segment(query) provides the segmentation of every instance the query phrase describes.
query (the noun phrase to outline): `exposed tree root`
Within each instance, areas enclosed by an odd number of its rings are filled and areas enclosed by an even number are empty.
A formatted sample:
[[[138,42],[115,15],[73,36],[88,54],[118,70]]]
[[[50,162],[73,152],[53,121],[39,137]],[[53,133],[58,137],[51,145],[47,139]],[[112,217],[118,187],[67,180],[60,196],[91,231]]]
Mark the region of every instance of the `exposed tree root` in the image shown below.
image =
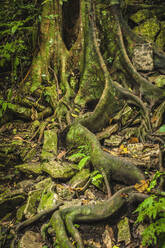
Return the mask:
[[[123,39],[122,24],[120,20],[122,18],[122,16],[120,11],[119,11],[119,5],[112,5],[112,7],[111,8],[114,14],[117,26],[117,30],[116,35],[117,33],[117,38],[121,54],[123,59],[124,65],[124,66],[126,69],[130,74],[133,80],[135,80],[136,84],[140,86],[140,93],[152,104],[150,105],[154,105],[156,101],[157,101],[161,98],[165,96],[164,95],[161,89],[156,86],[152,84],[146,79],[139,74],[134,67],[131,62],[127,54]],[[146,43],[146,41],[143,41],[143,43]],[[120,16],[121,17],[121,18],[118,17]],[[119,14],[119,12],[120,12],[120,15]]]
[[[103,170],[108,178],[110,177],[115,180],[118,180],[126,184],[133,184],[137,182],[141,182],[139,181],[145,178],[144,177],[141,171],[134,165],[127,160],[123,159],[113,156],[108,153],[107,153],[102,150],[98,140],[97,141],[96,136],[87,129],[80,124],[74,124],[70,129],[68,133],[67,134],[67,138],[66,138],[68,145],[76,146],[83,145],[81,144],[86,145],[88,146],[91,158],[91,161],[95,169],[99,170]]]
[[[56,211],[52,216],[51,221],[50,219],[49,225],[52,226],[56,234],[56,236],[61,248],[73,248],[75,247],[71,242],[68,237],[66,230],[69,232],[72,237],[76,242],[79,248],[84,248],[83,242],[77,229],[75,228],[74,223],[88,222],[94,222],[107,219],[112,220],[114,215],[120,216],[128,206],[128,204],[135,202],[143,201],[147,196],[143,194],[137,193],[133,186],[127,187],[121,190],[114,194],[111,198],[106,201],[101,202],[91,205],[75,206],[68,208]]]
[[[42,218],[42,217],[47,215],[50,214],[58,209],[63,203],[59,203],[57,204],[53,207],[50,209],[43,210],[43,211],[37,214],[31,218],[26,220],[22,222],[17,225],[15,230],[17,231],[15,232],[19,232],[19,231],[27,226],[31,225],[32,224]]]

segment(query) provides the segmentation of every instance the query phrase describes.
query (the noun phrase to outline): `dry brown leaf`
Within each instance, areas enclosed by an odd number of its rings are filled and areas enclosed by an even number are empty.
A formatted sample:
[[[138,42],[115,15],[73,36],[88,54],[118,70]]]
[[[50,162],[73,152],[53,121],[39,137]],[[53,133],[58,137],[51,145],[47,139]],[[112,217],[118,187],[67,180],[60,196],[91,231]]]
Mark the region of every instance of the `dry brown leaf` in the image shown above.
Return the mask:
[[[139,143],[139,141],[137,137],[131,137],[128,141],[129,144]]]
[[[62,151],[58,154],[57,159],[61,160],[66,154],[66,151],[64,150]]]
[[[16,136],[15,135],[13,139],[18,140],[25,140],[23,138],[17,135]]]
[[[142,193],[143,192],[148,188],[149,184],[149,180],[141,180],[141,182],[139,185],[138,183],[134,185],[135,188],[138,192]]]

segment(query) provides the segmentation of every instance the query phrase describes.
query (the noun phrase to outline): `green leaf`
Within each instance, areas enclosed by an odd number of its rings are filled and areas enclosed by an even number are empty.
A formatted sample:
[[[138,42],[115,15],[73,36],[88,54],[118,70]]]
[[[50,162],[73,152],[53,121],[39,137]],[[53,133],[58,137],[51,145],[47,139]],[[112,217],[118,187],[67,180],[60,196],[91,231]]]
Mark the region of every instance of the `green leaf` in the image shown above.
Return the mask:
[[[15,33],[18,28],[18,26],[16,25],[12,27],[11,32],[13,35]]]
[[[12,89],[9,89],[8,92],[7,96],[7,100],[10,101],[12,97]]]
[[[7,108],[8,104],[9,103],[5,102],[2,104],[2,110],[5,112]]]
[[[2,109],[1,108],[0,111],[0,119],[3,115]]]
[[[47,0],[43,1],[41,5],[43,5],[51,1],[52,0]]]
[[[15,105],[11,103],[8,103],[8,107],[9,109],[13,109],[13,108]]]
[[[92,182],[99,180],[97,179],[102,179],[104,177],[99,173],[92,178]]]
[[[76,159],[82,159],[80,158],[87,156],[85,154],[81,153],[76,153],[68,157],[69,160],[74,161]]]
[[[89,160],[90,158],[90,156],[87,156],[82,159],[80,161],[78,165],[79,170],[81,170],[83,167],[84,169],[84,167]]]
[[[159,129],[158,131],[161,132],[165,132],[165,125],[162,125]]]

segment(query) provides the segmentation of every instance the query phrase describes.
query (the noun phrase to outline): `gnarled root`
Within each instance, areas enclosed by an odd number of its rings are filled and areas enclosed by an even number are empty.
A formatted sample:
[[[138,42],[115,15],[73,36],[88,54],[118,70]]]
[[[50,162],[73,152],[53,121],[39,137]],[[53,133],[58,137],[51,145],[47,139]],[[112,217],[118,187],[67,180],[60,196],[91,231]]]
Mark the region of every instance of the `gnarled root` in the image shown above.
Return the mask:
[[[76,242],[79,248],[84,248],[83,242],[77,229],[75,228],[74,223],[85,222],[93,222],[103,220],[109,218],[113,218],[114,214],[119,216],[126,208],[127,210],[127,205],[134,202],[144,200],[147,196],[143,194],[137,193],[133,186],[131,186],[120,190],[112,196],[109,200],[100,202],[96,204],[87,205],[79,206],[75,206],[63,209],[57,211],[53,214],[49,223],[53,228],[56,234],[56,237],[59,243],[61,248],[73,248],[75,247],[71,242],[68,237],[66,231],[68,231],[71,236]]]
[[[78,123],[72,125],[68,133],[67,134],[67,138],[66,138],[68,145],[73,145],[77,146],[82,145],[88,145],[89,151],[91,157],[91,161],[95,169],[99,170],[101,173],[102,171],[103,170],[109,180],[110,176],[112,179],[117,180],[124,183],[128,185],[134,184],[144,179],[144,175],[143,174],[133,163],[126,159],[119,158],[112,155],[103,151],[101,148],[100,144],[95,135],[86,128],[80,124]]]

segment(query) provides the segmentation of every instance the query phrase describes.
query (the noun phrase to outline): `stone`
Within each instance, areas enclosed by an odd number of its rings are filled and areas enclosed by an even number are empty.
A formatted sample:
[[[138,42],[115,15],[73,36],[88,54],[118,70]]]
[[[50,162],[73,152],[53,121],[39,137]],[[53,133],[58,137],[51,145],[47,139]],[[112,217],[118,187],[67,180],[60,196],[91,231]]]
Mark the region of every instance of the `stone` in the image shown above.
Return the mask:
[[[150,44],[149,43],[145,43],[143,44],[138,44],[134,47],[133,51],[132,62],[137,71],[152,71],[154,67],[153,60],[153,50]]]
[[[102,235],[103,239],[103,243],[104,243],[106,248],[113,248],[114,247],[113,243],[114,237],[112,228],[107,225],[106,225],[104,233]]]
[[[42,163],[42,170],[47,173],[52,177],[57,179],[68,179],[72,177],[76,173],[78,169],[76,164],[74,164],[66,162],[48,161],[50,162],[46,162]]]
[[[41,237],[40,234],[32,231],[26,231],[24,235],[22,237],[19,243],[18,248],[43,248],[43,245],[41,241]]]
[[[48,130],[44,131],[44,142],[41,155],[42,160],[50,160],[55,157],[56,157],[57,153],[57,143],[58,139],[57,136],[57,130],[55,129],[51,129],[53,130]]]
[[[33,217],[37,212],[37,207],[39,203],[42,193],[42,190],[33,190],[35,191],[30,191],[28,195],[28,197],[25,209],[24,210],[24,214],[27,219]]]
[[[165,75],[160,75],[156,77],[154,81],[156,86],[159,87],[164,87],[165,85]]]
[[[17,222],[19,222],[23,219],[25,207],[26,207],[26,204],[22,205],[22,206],[18,208],[16,215]]]
[[[123,139],[123,137],[118,135],[112,135],[109,139],[105,139],[104,141],[104,145],[109,146],[119,146],[121,143]]]
[[[129,221],[127,217],[126,217],[120,221],[117,226],[118,228],[118,242],[120,242],[124,241],[126,246],[131,242],[131,236],[130,232]]]
[[[137,27],[134,28],[133,31],[138,34],[143,36],[146,40],[148,40],[152,42],[154,42],[155,37],[158,33],[160,29],[160,25],[155,15],[153,18],[150,18],[145,21],[137,26]]]
[[[58,198],[58,196],[54,191],[55,187],[55,183],[51,180],[46,186],[45,184],[44,190],[42,192],[41,197],[37,211],[38,213],[44,210],[52,208],[57,202]]]
[[[62,200],[68,201],[72,201],[74,194],[75,196],[75,191],[69,186],[65,184],[64,185],[58,184],[56,186],[56,191],[58,195],[58,197]]]
[[[19,170],[24,172],[28,174],[32,172],[35,174],[41,174],[42,170],[41,164],[38,162],[34,163],[36,162],[28,162],[30,163],[26,163],[19,165],[15,166],[15,168],[19,169]]]
[[[89,178],[90,177],[90,173],[89,169],[82,169],[82,170],[78,172],[75,176],[73,176],[69,182],[69,185],[74,188],[83,187]]]
[[[161,21],[163,22],[160,22],[160,28],[161,26],[160,32],[157,37],[155,43],[156,44],[158,48],[163,50],[165,47],[165,21]]]
[[[151,10],[143,9],[142,9],[138,11],[129,17],[129,19],[130,19],[137,24],[145,20],[151,16]]]

